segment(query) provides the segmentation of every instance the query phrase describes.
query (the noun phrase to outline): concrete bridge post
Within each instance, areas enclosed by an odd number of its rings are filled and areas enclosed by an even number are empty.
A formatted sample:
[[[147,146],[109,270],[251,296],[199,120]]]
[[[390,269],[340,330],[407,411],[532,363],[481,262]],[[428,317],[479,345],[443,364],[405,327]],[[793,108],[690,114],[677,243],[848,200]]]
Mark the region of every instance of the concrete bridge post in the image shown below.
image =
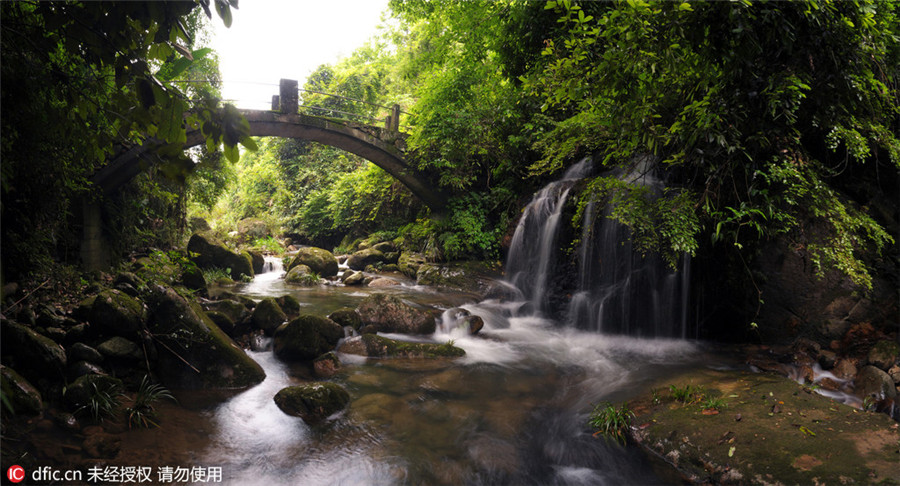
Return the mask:
[[[394,104],[392,107],[392,116],[391,114],[392,122],[391,131],[399,132],[400,126],[400,108],[399,104]]]
[[[82,214],[83,228],[80,254],[83,266],[87,270],[107,270],[110,265],[110,259],[109,248],[103,234],[102,219],[102,210],[99,202],[86,200],[82,200]]]
[[[298,114],[298,96],[299,98],[298,84],[298,80],[282,79],[280,81],[280,112],[288,114]]]

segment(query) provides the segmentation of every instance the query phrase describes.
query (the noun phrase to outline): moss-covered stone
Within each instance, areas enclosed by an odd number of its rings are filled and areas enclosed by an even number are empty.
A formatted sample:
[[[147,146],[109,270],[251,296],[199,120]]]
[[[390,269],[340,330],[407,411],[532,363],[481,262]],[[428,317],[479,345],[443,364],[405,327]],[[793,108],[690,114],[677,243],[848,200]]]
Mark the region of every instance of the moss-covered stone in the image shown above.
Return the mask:
[[[275,395],[274,400],[278,407],[286,414],[300,417],[306,422],[310,424],[320,423],[332,415],[346,408],[350,401],[350,394],[338,384],[327,382],[315,383],[288,387],[281,390]]]
[[[357,271],[349,270],[344,273],[342,281],[343,284],[349,286],[360,285],[364,282],[365,276],[362,271]]]
[[[135,337],[139,335],[144,326],[144,311],[143,304],[139,301],[124,293],[117,290],[105,290],[96,296],[91,309],[89,322],[93,326],[109,334],[128,337]]]
[[[181,280],[185,287],[191,290],[197,291],[203,294],[207,291],[208,284],[202,272],[198,267],[191,265],[183,269]]]
[[[68,385],[65,390],[64,397],[64,401],[70,410],[76,410],[80,408],[89,406],[91,398],[99,392],[104,392],[115,394],[122,390],[122,381],[116,378],[107,375],[91,374],[81,376]]]
[[[887,370],[897,363],[900,358],[900,344],[892,340],[879,340],[868,353],[868,363],[882,370]]]
[[[357,312],[359,313],[363,326],[371,325],[379,332],[392,332],[414,334],[429,334],[434,333],[436,326],[434,312],[415,308],[395,296],[383,294],[375,294],[363,300],[357,308]]]
[[[400,271],[410,278],[416,278],[419,269],[421,265],[425,264],[426,261],[425,256],[419,253],[409,252],[404,251],[399,255],[398,264]]]
[[[223,314],[226,316],[235,324],[249,317],[250,312],[244,304],[235,300],[223,299],[217,301],[205,302],[203,305],[204,310],[211,312],[218,312]]]
[[[341,369],[341,362],[335,352],[329,352],[317,358],[313,361],[313,370],[316,377],[322,379],[327,379],[333,377]]]
[[[360,329],[362,322],[360,317],[356,310],[350,307],[338,309],[327,317],[342,327],[350,327],[355,330]]]
[[[369,357],[384,358],[453,358],[465,356],[465,351],[449,343],[438,344],[434,343],[425,343],[398,341],[374,334],[364,334],[364,335],[351,338],[344,341],[338,351],[342,353]]]
[[[303,315],[276,328],[273,338],[273,351],[278,358],[286,361],[311,360],[334,349],[338,341],[344,336],[343,329],[337,324],[329,319],[320,316],[308,315]]]
[[[107,358],[115,360],[134,361],[140,361],[143,357],[143,353],[137,344],[125,338],[119,336],[115,336],[101,343],[97,348],[100,353]]]
[[[207,311],[206,314],[220,329],[231,337],[235,337],[235,323],[229,316],[224,313],[215,311]]]
[[[691,483],[768,485],[775,484],[894,484],[900,480],[900,470],[897,466],[899,433],[894,422],[884,414],[862,412],[831,400],[786,378],[771,374],[729,371],[702,370],[688,373],[660,384],[663,389],[669,384],[683,388],[688,384],[703,388],[705,395],[717,397],[727,403],[727,407],[720,407],[718,413],[704,412],[700,403],[683,404],[674,400],[668,392],[657,392],[657,401],[649,394],[629,403],[636,416],[628,433],[633,441],[673,466]]]
[[[310,267],[304,264],[299,264],[292,267],[286,274],[284,278],[285,282],[293,285],[306,286],[314,286],[319,284],[319,276],[314,273]]]
[[[300,302],[293,296],[288,294],[276,298],[276,301],[282,310],[287,316],[292,317],[296,317],[299,315],[301,308]]]
[[[235,280],[240,280],[242,275],[253,276],[252,259],[247,252],[239,253],[231,251],[223,244],[217,241],[209,234],[193,234],[187,246],[188,251],[197,255],[193,257],[194,263],[201,268],[230,268],[231,277]]]
[[[419,285],[448,288],[470,292],[486,292],[499,276],[499,265],[491,262],[473,262],[456,262],[442,265],[432,264],[424,264],[420,265],[415,277]]]
[[[288,265],[288,271],[298,265],[305,265],[310,268],[312,272],[324,278],[332,277],[337,275],[339,267],[338,262],[334,254],[326,250],[314,247],[305,247],[299,249]]]
[[[247,251],[251,258],[251,262],[254,273],[257,274],[263,273],[265,265],[265,259],[263,254],[259,252],[255,251]]]
[[[158,341],[165,346],[160,350],[157,370],[162,381],[169,387],[182,388],[242,388],[257,384],[266,377],[261,367],[253,360],[205,314],[198,304],[189,302],[172,289],[154,285],[148,301],[151,310],[148,325]]]
[[[273,297],[268,297],[259,302],[250,317],[251,324],[256,328],[264,331],[266,335],[270,336],[274,334],[275,329],[287,321],[287,317]]]
[[[383,263],[385,258],[383,253],[373,248],[368,248],[370,249],[361,250],[354,253],[348,258],[347,262],[348,268],[355,270],[364,270],[367,266],[376,264]]]
[[[15,414],[22,414],[35,415],[40,413],[43,407],[43,401],[40,393],[32,384],[13,369],[5,366],[0,365],[0,384],[4,397],[6,397]]]
[[[66,354],[63,348],[51,339],[36,332],[22,325],[3,319],[0,328],[2,332],[2,353],[4,357],[4,362],[12,362],[13,366],[33,383],[40,385],[39,381],[47,379],[58,379],[63,377],[67,362]]]

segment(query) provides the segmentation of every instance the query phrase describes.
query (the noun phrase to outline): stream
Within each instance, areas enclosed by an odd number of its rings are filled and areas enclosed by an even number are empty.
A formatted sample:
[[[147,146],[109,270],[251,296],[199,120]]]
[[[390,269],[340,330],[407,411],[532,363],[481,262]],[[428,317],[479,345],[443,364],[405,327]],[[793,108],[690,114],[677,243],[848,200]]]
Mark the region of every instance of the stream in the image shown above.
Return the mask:
[[[398,276],[401,286],[375,289],[326,285],[304,289],[284,284],[278,264],[275,269],[233,289],[254,299],[291,294],[301,302],[304,313],[326,315],[341,307],[354,306],[372,292],[389,292],[414,303],[446,309],[461,307],[483,318],[486,326],[477,337],[453,326],[447,311],[435,335],[415,338],[442,343],[450,340],[467,351],[464,358],[453,360],[369,359],[342,355],[343,369],[332,380],[344,386],[353,397],[349,408],[315,428],[278,410],[272,398],[281,388],[311,380],[307,367],[280,362],[271,351],[247,352],[267,371],[265,382],[223,400],[216,392],[180,393],[181,406],[193,410],[193,416],[181,418],[199,433],[178,438],[176,448],[196,463],[223,468],[223,485],[318,484],[666,484],[640,451],[593,437],[587,420],[593,404],[604,401],[622,402],[680,370],[709,365],[710,356],[701,343],[678,339],[646,339],[606,335],[560,326],[550,319],[535,316],[513,317],[523,302],[476,301],[471,295],[430,289]],[[412,339],[408,336],[388,335],[397,339]]]

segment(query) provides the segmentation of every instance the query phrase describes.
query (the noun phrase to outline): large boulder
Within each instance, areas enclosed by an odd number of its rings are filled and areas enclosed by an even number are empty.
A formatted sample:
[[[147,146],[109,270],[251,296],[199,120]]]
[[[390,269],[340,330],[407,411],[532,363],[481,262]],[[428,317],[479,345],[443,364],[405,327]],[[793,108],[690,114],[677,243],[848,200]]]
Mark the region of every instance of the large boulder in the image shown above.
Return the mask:
[[[300,302],[293,296],[289,294],[286,294],[282,296],[275,299],[282,310],[287,315],[290,317],[296,317],[300,314],[301,306]]]
[[[278,407],[286,414],[300,417],[309,424],[314,424],[322,422],[330,416],[346,408],[350,401],[350,395],[344,388],[337,384],[328,382],[315,383],[288,387],[281,390],[275,395],[274,400]]]
[[[223,314],[229,318],[234,324],[242,321],[250,315],[250,312],[245,305],[234,300],[226,299],[206,302],[203,305],[203,309],[209,312],[217,312]]]
[[[900,345],[896,341],[888,340],[881,340],[874,345],[869,352],[867,357],[870,364],[884,370],[890,369],[900,358]]]
[[[149,297],[150,317],[147,324],[163,347],[159,353],[158,373],[162,381],[168,386],[178,388],[242,388],[257,384],[266,377],[260,365],[253,360],[203,312],[199,305],[188,301],[171,288],[153,286]]]
[[[313,247],[300,248],[289,264],[287,270],[289,271],[294,267],[298,265],[305,265],[310,268],[312,272],[317,274],[321,277],[326,278],[337,275],[339,267],[338,262],[334,254],[324,249]]]
[[[197,233],[190,238],[187,249],[191,253],[197,253],[193,258],[194,263],[201,268],[229,268],[232,279],[240,280],[242,275],[253,276],[252,259],[247,252],[239,253],[231,251],[223,244],[215,240],[209,235]]]
[[[465,351],[448,342],[443,344],[431,343],[408,342],[391,339],[373,334],[364,334],[364,335],[346,339],[337,350],[341,353],[361,356],[383,358],[438,358],[447,357],[452,358],[465,356]]]
[[[43,407],[41,395],[35,387],[17,372],[11,368],[0,365],[0,385],[14,413],[35,415],[40,413]]]
[[[65,351],[61,346],[49,338],[38,333],[22,325],[4,319],[0,325],[2,332],[2,353],[6,363],[8,359],[27,379],[41,387],[40,381],[60,379],[64,376],[67,363],[67,359]]]
[[[425,256],[419,253],[405,252],[405,251],[400,254],[398,261],[398,265],[402,273],[411,278],[416,278],[419,267],[427,262]]]
[[[302,360],[307,361],[315,358],[334,349],[338,341],[344,336],[343,329],[337,324],[329,319],[323,317],[310,315],[303,315],[276,328],[273,338],[273,351],[278,358],[288,361]]]
[[[363,300],[357,308],[363,327],[372,325],[376,332],[389,332],[413,334],[430,334],[435,332],[436,326],[434,312],[418,309],[408,304],[397,297],[384,294],[375,294]]]
[[[96,296],[91,309],[89,321],[91,325],[112,335],[128,337],[138,337],[144,325],[144,308],[141,302],[118,290],[105,290]]]
[[[247,251],[251,258],[251,262],[254,274],[258,274],[263,273],[265,265],[265,259],[263,254],[259,252],[255,251]]]
[[[328,318],[343,327],[349,327],[355,330],[361,329],[362,322],[359,315],[355,309],[347,307],[348,308],[342,308],[335,311],[328,315]]]
[[[293,285],[306,286],[317,286],[320,280],[319,276],[314,273],[310,267],[304,264],[297,264],[290,269],[286,274],[284,278],[285,282]]]
[[[385,262],[384,253],[373,248],[369,249],[361,250],[354,253],[347,259],[347,264],[350,269],[357,270],[364,270],[367,266]]]
[[[871,397],[877,400],[888,398],[892,399],[897,397],[897,391],[892,378],[884,371],[874,366],[865,366],[859,372],[856,377],[854,388],[857,395],[864,398]]]
[[[287,320],[287,316],[282,310],[274,298],[268,297],[259,302],[250,317],[251,324],[256,328],[264,331],[267,336],[272,336],[277,328]]]

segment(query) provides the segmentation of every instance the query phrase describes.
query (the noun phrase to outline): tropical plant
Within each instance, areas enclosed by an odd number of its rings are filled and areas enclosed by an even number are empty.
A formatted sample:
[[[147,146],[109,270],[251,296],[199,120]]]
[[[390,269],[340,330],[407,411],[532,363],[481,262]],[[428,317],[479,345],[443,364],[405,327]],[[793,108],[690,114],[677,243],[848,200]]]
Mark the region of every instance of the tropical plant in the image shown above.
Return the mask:
[[[703,395],[703,391],[702,387],[696,386],[689,384],[680,387],[673,384],[669,388],[671,397],[677,401],[687,404],[701,399]]]
[[[136,427],[151,428],[159,426],[154,420],[156,417],[156,411],[153,404],[160,400],[165,399],[177,401],[170,391],[161,385],[151,383],[148,375],[145,375],[134,398],[133,404],[125,409],[128,419],[129,428]]]
[[[102,421],[103,419],[113,417],[121,405],[122,397],[122,390],[121,386],[115,383],[111,383],[99,388],[96,383],[91,383],[92,391],[87,403],[76,409],[76,413],[87,411],[92,419],[96,422]]]

